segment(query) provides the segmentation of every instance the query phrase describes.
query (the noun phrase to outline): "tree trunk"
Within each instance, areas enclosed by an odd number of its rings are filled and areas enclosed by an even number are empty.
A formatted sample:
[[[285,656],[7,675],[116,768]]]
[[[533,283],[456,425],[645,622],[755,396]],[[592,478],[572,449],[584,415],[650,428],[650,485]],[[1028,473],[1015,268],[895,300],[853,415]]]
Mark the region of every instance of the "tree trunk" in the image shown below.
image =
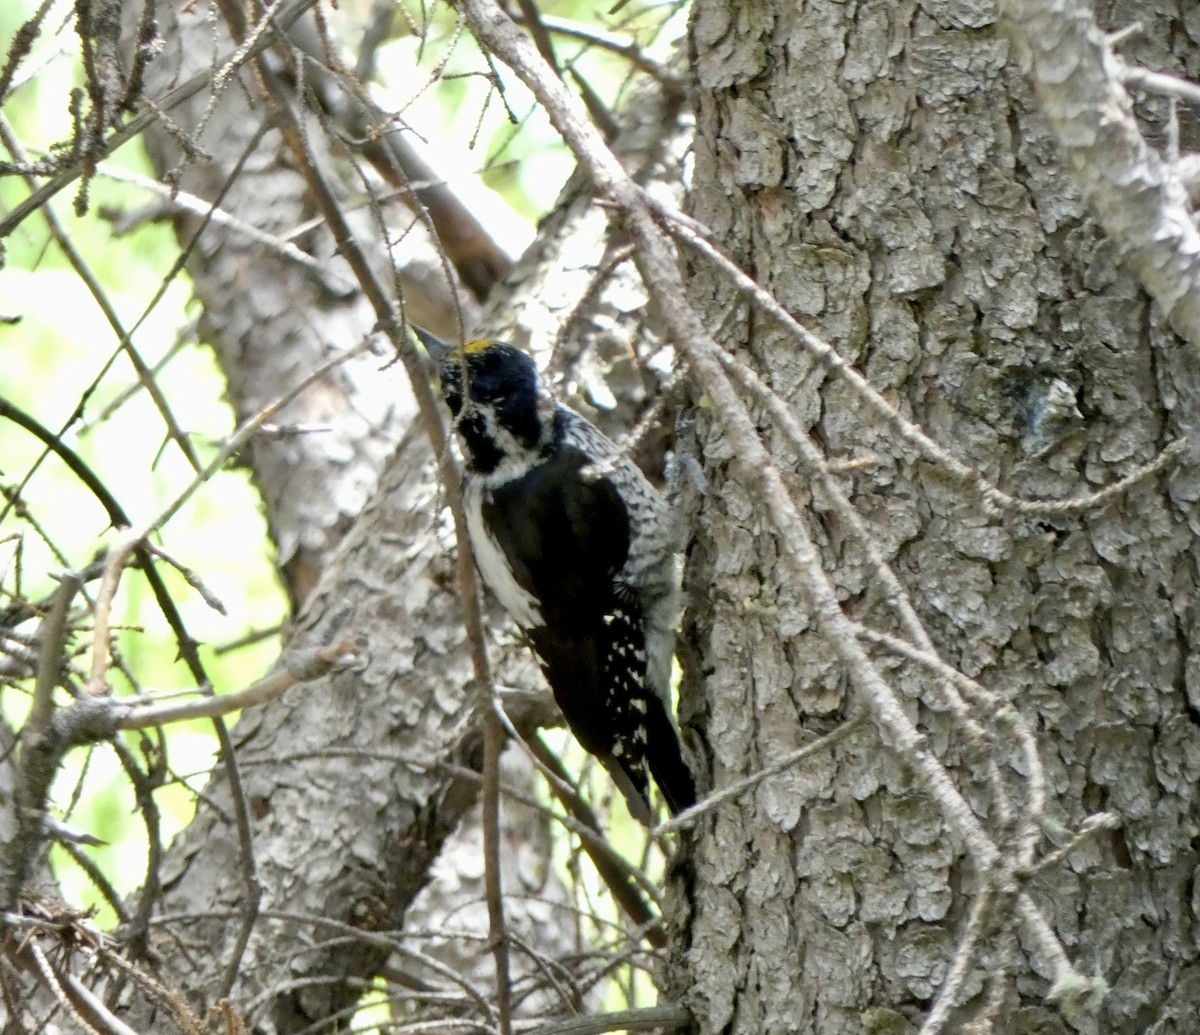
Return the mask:
[[[1099,490],[1196,430],[1197,353],[1177,340],[1086,212],[986,4],[754,3],[696,0],[692,18],[698,115],[691,211],[744,269],[954,456],[1015,497],[1057,500]],[[1082,513],[991,513],[981,496],[902,443],[837,372],[815,359],[701,259],[690,260],[692,295],[819,444],[881,553],[905,587],[941,657],[1015,707],[1036,732],[1048,788],[1044,814],[1032,814],[1020,788],[1028,775],[993,716],[981,716],[992,747],[986,750],[939,695],[929,672],[874,646],[870,651],[983,827],[999,845],[1021,820],[1042,828],[1042,853],[1062,844],[1089,815],[1106,809],[1121,822],[1024,884],[1082,975],[1099,974],[1112,988],[1093,1018],[1069,1001],[1063,1010],[1083,1031],[1186,1033],[1200,1014],[1200,975],[1193,884],[1200,748],[1195,671],[1197,474],[1190,460]],[[891,728],[874,721],[842,743],[722,807],[700,828],[688,965],[692,1004],[704,1033],[915,1031],[945,983],[985,878]],[[762,521],[752,475],[717,437],[701,406],[697,437],[710,482],[688,564],[694,658],[683,697],[707,736],[716,789],[755,771],[863,708],[864,698],[786,563],[778,532]],[[1022,926],[1014,956],[1012,895],[999,895],[950,1015],[950,1031],[973,1017],[1010,1032],[1067,1030],[1058,1008],[1043,1001],[1059,972]],[[754,408],[806,518],[846,615],[895,634],[894,598],[867,560],[862,541],[789,446],[777,420]],[[1141,58],[1194,78],[1197,42],[1153,5],[1125,4],[1102,23],[1111,30],[1139,20]],[[996,757],[1016,813],[1007,820],[987,772]]]

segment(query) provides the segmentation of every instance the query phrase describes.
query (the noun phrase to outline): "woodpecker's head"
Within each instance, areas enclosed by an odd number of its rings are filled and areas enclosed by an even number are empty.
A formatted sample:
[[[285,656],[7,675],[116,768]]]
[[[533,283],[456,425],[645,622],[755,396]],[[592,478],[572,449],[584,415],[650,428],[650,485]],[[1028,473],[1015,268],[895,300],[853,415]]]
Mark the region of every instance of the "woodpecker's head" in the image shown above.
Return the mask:
[[[556,404],[541,382],[532,357],[510,344],[489,340],[469,341],[459,349],[414,326],[413,330],[438,365],[444,396],[465,449],[468,468],[485,476],[502,470],[511,476],[513,468],[528,467],[553,441]]]

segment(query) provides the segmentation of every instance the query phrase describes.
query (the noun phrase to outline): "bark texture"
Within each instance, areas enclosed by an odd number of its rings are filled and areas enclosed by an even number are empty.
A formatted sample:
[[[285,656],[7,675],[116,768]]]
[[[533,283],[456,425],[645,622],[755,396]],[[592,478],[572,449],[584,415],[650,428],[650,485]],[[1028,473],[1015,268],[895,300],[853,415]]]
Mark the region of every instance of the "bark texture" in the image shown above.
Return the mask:
[[[1172,163],[1145,144],[1130,97],[1120,82],[1125,65],[1094,20],[1090,5],[1073,0],[1045,4],[1016,1],[1001,4],[1005,24],[1023,69],[1029,73],[1038,102],[1064,154],[1065,163],[1101,225],[1122,250],[1125,260],[1180,334],[1194,345],[1200,344],[1200,232],[1193,218],[1187,188]]]
[[[741,265],[955,455],[1015,495],[1058,499],[1106,485],[1180,436],[1194,435],[1200,371],[1086,213],[987,3],[697,3],[692,16],[698,119],[691,209]],[[1084,847],[1029,886],[1081,970],[1101,974],[1113,987],[1097,1018],[1077,1021],[1081,1031],[1186,1033],[1200,1014],[1196,825],[1200,747],[1195,666],[1198,477],[1193,459],[1099,510],[1076,517],[995,517],[929,465],[897,451],[892,433],[871,423],[853,394],[741,302],[716,272],[692,263],[693,296],[788,404],[832,458],[870,460],[843,480],[881,549],[910,590],[943,657],[1017,705],[1038,732],[1048,777],[1047,849],[1096,810],[1115,810],[1124,827]],[[704,1033],[914,1031],[946,976],[975,877],[925,791],[889,748],[887,732],[871,730],[719,811],[698,836],[690,953],[691,1001]],[[700,408],[699,446],[711,479],[688,568],[695,657],[684,701],[705,729],[717,788],[792,750],[852,707],[848,683],[786,574],[746,472],[707,426]],[[894,664],[891,678],[982,820],[996,821],[978,765],[948,716],[925,704],[926,675]],[[808,517],[850,615],[887,627],[885,607],[851,538],[817,498]],[[997,1018],[998,1031],[1069,1031],[1059,1011],[1043,1002],[1049,976],[1043,960],[1022,957]],[[1111,29],[1139,19],[1160,67],[1196,74],[1196,39],[1151,5],[1125,4],[1100,18]],[[968,979],[960,1024],[980,1005],[989,954]],[[761,417],[785,471],[799,466]],[[792,482],[798,497],[808,494],[802,471]]]

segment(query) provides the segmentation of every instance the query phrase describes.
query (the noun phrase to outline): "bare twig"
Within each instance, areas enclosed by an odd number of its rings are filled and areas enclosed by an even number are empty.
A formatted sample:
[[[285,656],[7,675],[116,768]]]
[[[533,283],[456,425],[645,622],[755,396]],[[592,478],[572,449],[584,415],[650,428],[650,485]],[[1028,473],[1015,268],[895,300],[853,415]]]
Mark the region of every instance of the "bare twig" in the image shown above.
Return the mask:
[[[210,608],[223,616],[227,616],[228,612],[221,600],[208,588],[198,574],[193,570],[180,562],[160,546],[151,542],[147,542],[146,547],[148,551],[174,568]]]
[[[627,59],[641,71],[645,72],[670,89],[678,90],[684,87],[683,80],[667,66],[649,57],[636,39],[630,36],[611,33],[595,26],[559,17],[542,14],[539,20],[550,33],[574,39],[619,55]],[[519,24],[525,24],[524,14],[518,12],[513,19]]]
[[[680,1004],[660,1002],[657,1006],[595,1015],[570,1018],[540,1026],[529,1031],[527,1035],[600,1035],[607,1032],[622,1031],[655,1031],[670,1032],[680,1030],[692,1023],[693,1019],[689,1011]]]
[[[984,934],[997,897],[995,886],[990,880],[985,880],[974,900],[965,928],[956,947],[953,963],[920,1030],[919,1035],[936,1035],[943,1030],[953,1009],[958,1005],[960,991],[974,961],[979,943]]]
[[[110,647],[110,618],[112,605],[122,572],[131,554],[144,538],[143,532],[126,528],[119,531],[116,542],[110,549],[105,565],[94,609],[92,645],[91,675],[84,692],[93,696],[100,696],[112,693],[107,681]]]
[[[82,585],[77,573],[67,572],[60,577],[59,586],[54,595],[50,610],[40,628],[37,673],[32,707],[24,728],[24,735],[28,742],[46,737],[53,709],[53,693],[62,670],[63,654],[67,632],[67,616],[71,602]]]
[[[261,246],[265,250],[300,266],[336,295],[344,297],[355,287],[328,264],[308,254],[286,239],[269,233],[232,215],[228,212],[197,196],[167,186],[157,181],[106,162],[99,167],[98,174],[102,177],[136,186],[160,197],[168,210],[183,212],[208,218],[212,224],[223,227]]]
[[[825,735],[771,763],[761,769],[722,788],[655,828],[650,836],[659,839],[692,825],[706,814],[723,804],[738,797],[766,780],[799,764],[821,751],[829,749],[863,726],[865,716],[856,716],[844,722]]]
[[[164,113],[171,110],[197,94],[212,82],[215,68],[228,64],[231,56],[225,56],[210,68],[199,73],[170,91],[162,98],[152,104],[147,102],[147,110],[132,118],[105,139],[104,153],[108,155],[125,143],[141,135],[143,131]],[[0,218],[0,240],[11,234],[27,217],[41,208],[58,193],[76,180],[83,172],[82,159],[71,162],[42,186]],[[319,0],[294,0],[274,16],[274,25],[281,31],[291,26]],[[270,37],[257,41],[242,58],[247,59],[260,53],[271,44]]]
[[[263,704],[280,697],[288,690],[302,683],[316,679],[333,669],[354,663],[357,656],[355,643],[347,639],[326,647],[319,648],[302,658],[291,652],[285,657],[285,665],[238,692],[207,697],[194,701],[165,704],[142,704],[122,708],[123,713],[115,722],[117,729],[141,729],[200,718],[213,718]]]
[[[26,945],[26,951],[36,971],[40,976],[44,985],[51,993],[75,1024],[87,1035],[105,1035],[100,1030],[92,1025],[80,1012],[68,994],[63,980],[55,971],[39,946],[33,940]],[[137,1035],[131,1032],[127,1035]]]
[[[94,1018],[102,1023],[108,1035],[141,1035],[125,1023],[108,1009],[106,1005],[81,981],[69,972],[62,975],[63,984],[67,986],[75,1001],[85,1004]]]
[[[239,425],[235,432],[226,438],[214,457],[181,492],[177,494],[158,516],[144,525],[142,529],[143,536],[164,526],[183,506],[194,493],[224,467],[227,461],[265,424],[297,397],[334,369],[369,349],[371,343],[365,339],[358,344],[335,355],[315,368],[293,386]]]
[[[1093,839],[1102,831],[1119,829],[1121,825],[1121,818],[1112,813],[1098,813],[1087,817],[1072,838],[1065,844],[1046,855],[1025,869],[1017,872],[1017,878],[1028,879],[1057,864],[1072,854],[1085,843]]]
[[[484,749],[483,782],[481,786],[485,869],[484,875],[493,957],[496,968],[496,1001],[500,1035],[512,1035],[512,989],[503,896],[500,851],[500,819],[499,757],[505,740],[498,720],[490,712],[484,718]]]
[[[905,641],[859,624],[855,631],[862,640],[880,645],[888,650],[917,664],[957,690],[968,701],[991,719],[1008,728],[1021,750],[1028,790],[1024,806],[1024,828],[1014,862],[1017,867],[1030,866],[1036,846],[1045,803],[1045,774],[1034,735],[1021,715],[1011,703],[997,697],[979,683],[942,661],[929,646],[919,648]]]
[[[1200,86],[1187,80],[1168,74],[1132,66],[1128,66],[1121,69],[1119,77],[1123,83],[1180,100],[1200,108]]]

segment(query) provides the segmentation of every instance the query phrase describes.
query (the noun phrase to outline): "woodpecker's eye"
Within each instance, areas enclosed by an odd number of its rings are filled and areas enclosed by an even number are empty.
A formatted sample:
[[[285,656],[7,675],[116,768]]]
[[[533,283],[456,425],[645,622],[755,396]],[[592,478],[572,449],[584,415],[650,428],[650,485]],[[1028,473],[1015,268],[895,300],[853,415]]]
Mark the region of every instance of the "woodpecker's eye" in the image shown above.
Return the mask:
[[[495,403],[499,397],[497,392],[492,386],[481,384],[472,384],[471,389],[471,397],[473,402],[482,405],[487,405]]]
[[[462,406],[462,397],[461,392],[456,385],[449,381],[445,381],[443,387],[443,394],[448,407],[452,415],[457,417],[461,410]]]

